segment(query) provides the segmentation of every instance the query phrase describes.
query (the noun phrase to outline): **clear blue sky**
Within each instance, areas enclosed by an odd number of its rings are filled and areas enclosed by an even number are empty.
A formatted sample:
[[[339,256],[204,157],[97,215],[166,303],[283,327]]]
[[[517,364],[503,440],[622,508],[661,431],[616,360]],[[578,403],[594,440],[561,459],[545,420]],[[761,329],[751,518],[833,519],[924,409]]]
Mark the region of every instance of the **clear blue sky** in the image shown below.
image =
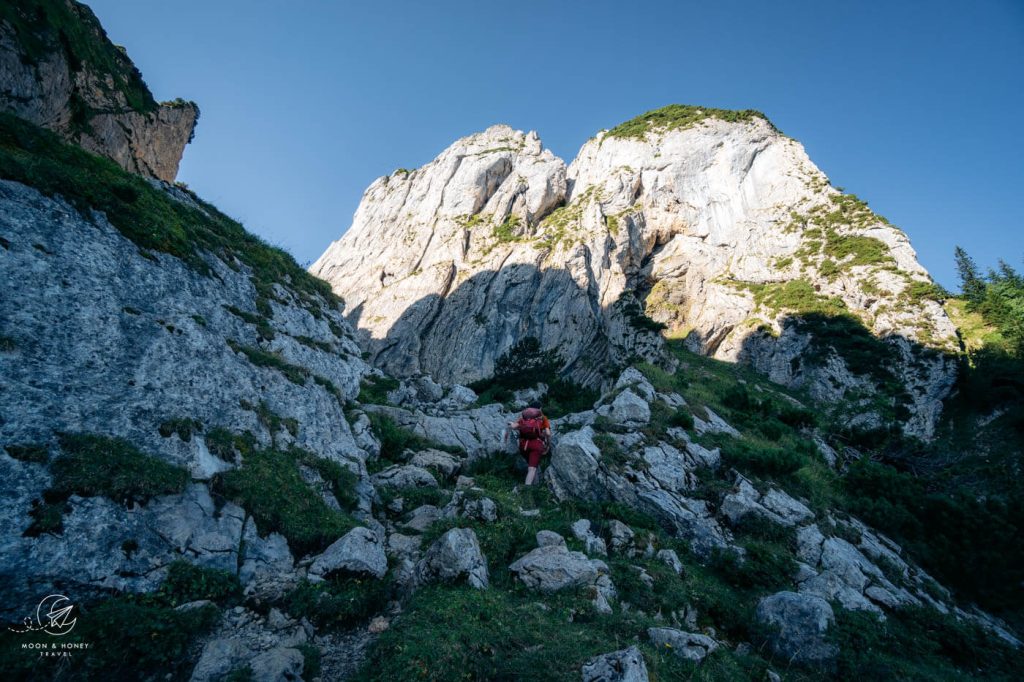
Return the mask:
[[[568,162],[591,134],[653,108],[673,102],[763,110],[781,130],[798,139],[835,184],[859,195],[908,233],[924,264],[947,288],[956,286],[952,247],[961,243],[985,268],[1003,257],[1021,269],[1024,254],[1024,2],[1018,0],[850,2],[808,1],[551,2],[355,2],[242,0],[88,0],[115,43],[125,45],[158,99],[191,98],[203,111],[195,140],[186,151],[179,178],[265,239],[290,251],[301,262],[312,260],[347,229],[364,188],[381,174],[426,163],[455,139],[499,122],[538,132],[546,145]]]

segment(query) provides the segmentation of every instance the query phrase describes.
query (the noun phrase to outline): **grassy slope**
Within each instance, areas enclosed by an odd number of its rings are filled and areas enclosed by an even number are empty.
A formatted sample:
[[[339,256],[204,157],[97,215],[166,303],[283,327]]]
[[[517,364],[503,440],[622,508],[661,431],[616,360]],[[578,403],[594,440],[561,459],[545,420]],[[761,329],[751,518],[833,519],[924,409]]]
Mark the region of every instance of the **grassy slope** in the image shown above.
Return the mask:
[[[27,59],[34,64],[52,52],[63,52],[72,71],[87,69],[97,75],[109,75],[114,89],[122,94],[131,109],[145,113],[156,109],[157,105],[140,73],[121,49],[111,43],[96,17],[86,5],[66,0],[9,0],[0,5],[0,21],[11,25]],[[74,112],[80,115],[88,112]]]
[[[821,679],[822,671],[790,669],[785,661],[772,660],[761,643],[764,635],[752,615],[759,597],[791,586],[793,535],[768,524],[748,524],[736,531],[750,558],[742,565],[726,554],[703,566],[689,553],[687,544],[666,535],[651,518],[616,504],[555,503],[545,490],[515,490],[521,476],[512,457],[499,455],[478,463],[472,473],[483,494],[497,502],[501,513],[497,523],[443,520],[429,530],[424,544],[454,525],[474,528],[490,565],[492,587],[483,593],[464,586],[436,586],[418,591],[376,645],[360,674],[362,680],[578,679],[580,667],[590,656],[635,644],[643,648],[653,679],[761,680],[769,666],[793,680]],[[647,365],[640,366],[659,390],[676,390],[688,400],[688,411],[701,418],[707,406],[741,429],[741,439],[719,436],[703,438],[705,444],[721,446],[726,466],[718,473],[704,471],[696,494],[716,504],[730,488],[729,465],[756,480],[780,482],[791,493],[803,496],[817,512],[858,508],[864,495],[827,467],[802,429],[815,424],[819,417],[793,403],[807,398],[775,386],[746,368],[701,357],[673,345],[682,365],[674,376]],[[884,625],[872,617],[837,609],[838,623],[833,635],[844,651],[830,674],[839,679],[1009,679],[1015,656],[974,629],[929,611],[908,610],[894,613]],[[571,549],[582,550],[568,527],[578,518],[590,518],[598,532],[614,517],[632,525],[644,542],[676,550],[686,567],[679,578],[654,559],[610,557],[608,563],[621,598],[634,608],[605,615],[594,613],[586,591],[545,597],[515,584],[506,566],[535,546],[535,532],[550,528],[566,537]],[[644,634],[646,628],[663,624],[688,604],[698,609],[700,627],[713,627],[724,646],[699,667],[649,647]],[[689,420],[657,407],[645,436],[654,441],[669,427]],[[625,465],[628,455],[614,451],[614,438],[598,436],[610,466]],[[652,590],[639,581],[637,565],[657,579]],[[735,645],[745,642],[755,645],[749,653],[736,653]],[[539,508],[537,517],[523,517],[520,510]],[[450,490],[430,501],[444,505]],[[612,428],[599,420],[598,430]]]

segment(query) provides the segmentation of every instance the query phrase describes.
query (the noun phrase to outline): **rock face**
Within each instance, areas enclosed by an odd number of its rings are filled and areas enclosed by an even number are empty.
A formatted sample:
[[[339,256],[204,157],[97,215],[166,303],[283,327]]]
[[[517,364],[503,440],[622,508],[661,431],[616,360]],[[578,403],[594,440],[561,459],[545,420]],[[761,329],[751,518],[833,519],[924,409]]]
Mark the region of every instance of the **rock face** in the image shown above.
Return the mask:
[[[170,182],[174,181],[184,148],[191,140],[200,111],[194,102],[179,101],[156,103],[137,70],[121,49],[111,43],[89,8],[71,0],[54,3],[17,2],[0,14],[0,111],[7,111],[52,131],[94,153],[110,158],[124,169],[137,174]],[[52,26],[70,23],[77,25],[70,37]],[[39,21],[35,12],[45,12],[48,21]]]
[[[909,395],[908,432],[929,437],[956,370],[949,361],[920,347],[953,348],[955,329],[939,305],[922,294],[931,282],[903,233],[869,211],[862,202],[831,187],[797,142],[779,133],[768,121],[756,115],[733,123],[711,117],[692,125],[631,135],[601,133],[587,142],[569,167],[543,149],[537,137],[499,125],[456,142],[426,167],[378,179],[366,192],[351,227],[311,268],[349,302],[347,313],[373,354],[373,362],[399,376],[426,372],[443,381],[470,381],[491,375],[497,357],[528,335],[563,354],[565,372],[579,380],[597,384],[603,367],[636,354],[657,360],[661,339],[641,313],[686,336],[690,348],[722,359],[746,361],[779,383],[806,387],[823,401],[874,388],[865,368],[847,365],[831,347],[814,346],[813,328],[794,322],[793,313],[848,311],[876,336],[890,339],[892,373],[906,385]],[[865,401],[862,422],[869,425],[879,418]]]
[[[332,303],[304,304],[293,292],[279,286],[263,331],[227,308],[255,317],[257,294],[248,268],[209,257],[210,276],[204,276],[176,258],[163,254],[145,254],[98,214],[87,218],[67,204],[16,183],[0,180],[0,288],[18,295],[0,297],[0,333],[11,345],[0,354],[1,444],[54,443],[57,432],[83,432],[124,438],[146,453],[188,470],[196,482],[181,495],[161,497],[133,510],[103,498],[72,499],[62,536],[23,537],[31,505],[51,483],[46,465],[0,457],[5,494],[0,497],[0,570],[4,608],[14,609],[57,582],[85,593],[100,587],[133,590],[149,590],[162,579],[162,568],[185,553],[202,565],[232,569],[249,564],[242,576],[252,580],[263,568],[271,575],[294,561],[282,537],[271,535],[259,542],[254,520],[232,504],[218,508],[210,499],[208,481],[214,474],[239,464],[214,453],[209,434],[216,428],[253,435],[256,448],[297,446],[365,475],[365,452],[356,441],[343,412],[344,400],[357,397],[360,377],[369,372],[346,322]],[[232,349],[229,339],[239,348],[259,349],[310,375],[300,385],[275,368],[255,365],[243,352]],[[195,422],[186,438],[161,426],[185,417]],[[129,556],[120,545],[133,538],[141,548]],[[275,424],[265,417],[272,412],[281,419]],[[302,338],[319,343],[315,348],[298,341]],[[311,377],[330,383],[335,393]],[[291,432],[283,423],[300,425]]]

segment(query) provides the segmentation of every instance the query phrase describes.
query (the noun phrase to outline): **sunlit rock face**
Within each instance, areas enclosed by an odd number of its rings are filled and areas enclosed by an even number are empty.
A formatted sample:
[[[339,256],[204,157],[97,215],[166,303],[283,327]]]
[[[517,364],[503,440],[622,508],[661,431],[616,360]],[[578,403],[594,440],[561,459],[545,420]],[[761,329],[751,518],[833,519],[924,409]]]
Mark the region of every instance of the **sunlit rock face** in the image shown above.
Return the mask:
[[[952,363],[934,349],[953,349],[956,336],[906,235],[869,210],[863,202],[832,187],[801,146],[758,114],[724,119],[711,113],[685,125],[629,123],[591,138],[568,167],[542,147],[538,137],[498,125],[458,141],[425,167],[377,179],[366,192],[350,229],[315,262],[310,271],[327,280],[347,302],[346,312],[377,365],[396,375],[428,373],[443,381],[470,381],[491,375],[496,360],[521,338],[532,336],[561,353],[568,376],[599,384],[611,369],[636,356],[659,362],[664,336],[683,338],[690,349],[725,360],[747,362],[776,381],[833,401],[864,394],[857,424],[868,427],[880,423],[885,411],[899,410],[911,433],[929,437],[956,372]],[[829,336],[837,314],[853,319],[856,358]],[[857,359],[883,352],[874,370]],[[876,390],[890,378],[903,394]]]

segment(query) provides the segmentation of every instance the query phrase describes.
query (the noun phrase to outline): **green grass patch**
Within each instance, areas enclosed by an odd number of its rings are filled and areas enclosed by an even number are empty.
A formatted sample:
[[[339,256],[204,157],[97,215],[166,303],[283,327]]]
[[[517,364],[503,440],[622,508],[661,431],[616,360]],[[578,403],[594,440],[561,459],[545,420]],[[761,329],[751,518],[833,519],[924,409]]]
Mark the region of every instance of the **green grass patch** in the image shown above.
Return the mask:
[[[328,629],[347,629],[357,625],[384,610],[392,589],[390,579],[379,580],[369,577],[336,575],[321,583],[302,582],[284,597],[284,609],[296,619],[304,617],[317,626]]]
[[[224,305],[224,308],[233,315],[241,319],[247,323],[256,326],[258,334],[261,340],[270,341],[274,339],[276,334],[267,317],[261,314],[253,314],[242,310],[232,305]]]
[[[311,461],[306,455],[272,450],[250,450],[243,453],[241,467],[217,475],[212,482],[214,491],[244,507],[254,519],[261,533],[279,532],[286,538],[293,553],[300,556],[321,551],[358,524],[347,514],[333,510],[304,482],[298,468],[299,461]]]
[[[274,369],[280,372],[291,382],[301,386],[306,384],[306,379],[312,374],[306,368],[288,363],[282,356],[276,353],[265,351],[260,348],[242,345],[232,339],[228,339],[227,343],[234,352],[244,354],[254,366]]]
[[[175,434],[184,442],[190,442],[193,434],[202,432],[203,428],[203,424],[200,420],[191,418],[175,418],[166,420],[159,425],[158,430],[162,437],[167,438]]]
[[[740,110],[728,110],[678,104],[673,104],[648,112],[615,126],[606,133],[607,138],[643,139],[648,132],[666,132],[685,129],[711,118],[734,123],[746,122],[758,118],[772,124],[763,113],[752,109]]]
[[[123,594],[109,599],[76,604],[72,613],[76,621],[74,628],[60,638],[61,642],[90,644],[88,651],[75,653],[73,664],[60,675],[60,679],[79,680],[152,679],[187,679],[192,665],[195,640],[215,626],[220,618],[220,608],[213,604],[187,610],[176,610],[179,604],[207,598],[222,606],[237,603],[241,592],[236,578],[224,572],[196,567],[181,561],[171,565],[167,578],[156,591],[148,594]],[[5,627],[0,629],[0,669],[4,670],[7,679],[49,679],[53,673],[54,660],[26,654],[21,645],[31,642],[51,644],[55,640],[51,635],[13,633]]]
[[[403,453],[407,450],[417,451],[428,449],[436,449],[456,454],[462,452],[461,448],[445,445],[419,435],[398,425],[392,418],[384,414],[369,411],[367,414],[374,432],[381,444],[380,458],[388,462],[397,463],[403,462]]]
[[[40,444],[11,444],[3,447],[11,457],[20,461],[42,464],[46,464],[49,460],[49,449],[46,445]]]
[[[379,377],[372,375],[365,375],[360,382],[360,390],[357,398],[358,402],[365,404],[370,404],[389,405],[387,394],[400,387],[400,382],[396,379],[387,376]]]

